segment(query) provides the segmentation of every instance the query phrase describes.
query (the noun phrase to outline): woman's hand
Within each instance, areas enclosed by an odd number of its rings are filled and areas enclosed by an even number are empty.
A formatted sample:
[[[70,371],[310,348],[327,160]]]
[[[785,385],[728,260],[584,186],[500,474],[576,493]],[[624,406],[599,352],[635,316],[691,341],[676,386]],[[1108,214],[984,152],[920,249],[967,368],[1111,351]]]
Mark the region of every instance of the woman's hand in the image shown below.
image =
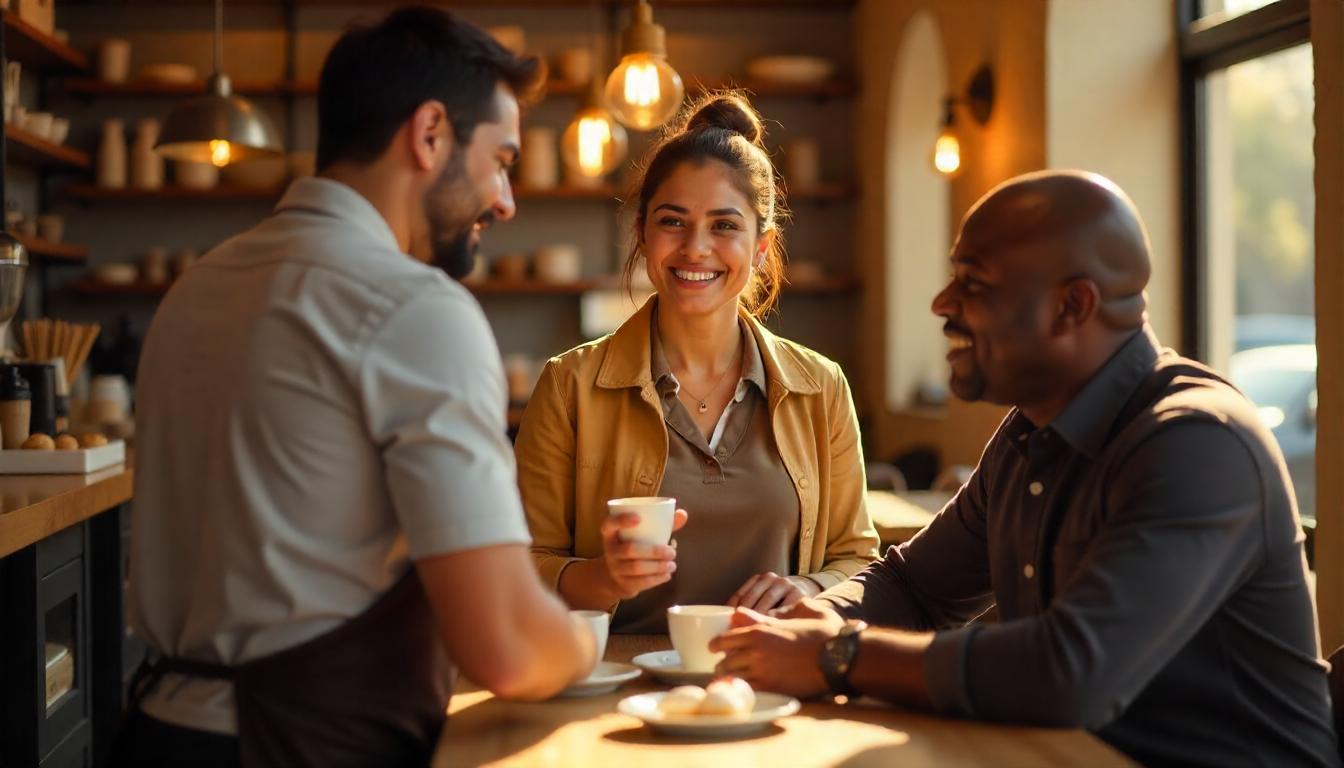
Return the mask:
[[[629,599],[646,590],[669,581],[676,568],[676,551],[674,547],[621,540],[619,533],[622,529],[636,527],[639,523],[638,515],[629,513],[608,516],[603,522],[600,529],[603,546],[603,559],[610,588],[621,599]],[[674,512],[673,531],[679,530],[686,523],[688,516],[686,510],[678,509]]]
[[[821,592],[819,585],[803,576],[780,576],[773,572],[751,576],[732,596],[727,602],[728,606],[748,608],[759,612],[763,612],[779,608],[786,608],[805,598],[812,597]]]

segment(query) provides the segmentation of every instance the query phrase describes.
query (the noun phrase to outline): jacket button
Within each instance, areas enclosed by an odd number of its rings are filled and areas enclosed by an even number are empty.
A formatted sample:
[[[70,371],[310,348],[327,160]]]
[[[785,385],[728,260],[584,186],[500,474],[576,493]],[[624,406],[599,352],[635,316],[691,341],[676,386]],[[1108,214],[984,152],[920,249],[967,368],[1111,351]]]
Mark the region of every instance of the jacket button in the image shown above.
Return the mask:
[[[641,474],[638,479],[639,484],[644,485],[649,485],[653,482],[650,476],[646,474]]]
[[[809,479],[805,476],[801,476],[798,481],[799,487],[804,489],[809,487]]]

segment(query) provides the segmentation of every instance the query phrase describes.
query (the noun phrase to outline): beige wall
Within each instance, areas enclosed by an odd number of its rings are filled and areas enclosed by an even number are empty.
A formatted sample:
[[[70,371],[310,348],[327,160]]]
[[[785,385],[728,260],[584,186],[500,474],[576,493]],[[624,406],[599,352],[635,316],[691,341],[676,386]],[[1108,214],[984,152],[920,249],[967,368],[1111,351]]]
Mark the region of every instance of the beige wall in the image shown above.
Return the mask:
[[[1046,35],[1046,155],[1049,168],[1081,168],[1106,175],[1124,188],[1138,207],[1148,229],[1153,251],[1153,274],[1149,288],[1149,318],[1159,337],[1173,347],[1180,342],[1180,241],[1178,73],[1177,45],[1171,0],[1129,0],[1124,3],[1085,2],[1058,0],[1049,4]]]
[[[995,71],[997,91],[993,116],[984,128],[961,119],[964,172],[951,183],[951,230],[968,207],[989,188],[1008,177],[1045,166],[1045,40],[1046,0],[962,0],[952,3],[929,0],[860,0],[854,15],[857,63],[864,83],[858,102],[855,141],[859,183],[864,192],[859,211],[857,246],[865,288],[862,319],[867,352],[887,349],[884,326],[885,289],[884,214],[888,207],[883,176],[884,140],[890,133],[889,119],[895,63],[904,25],[916,11],[924,9],[934,14],[946,48],[948,81],[959,90],[982,63],[989,63]],[[867,446],[873,459],[888,459],[909,448],[920,444],[938,446],[946,462],[973,464],[1003,412],[1001,408],[953,402],[944,411],[935,413],[888,412],[885,403],[884,361],[874,353],[861,360],[861,394],[865,399]]]

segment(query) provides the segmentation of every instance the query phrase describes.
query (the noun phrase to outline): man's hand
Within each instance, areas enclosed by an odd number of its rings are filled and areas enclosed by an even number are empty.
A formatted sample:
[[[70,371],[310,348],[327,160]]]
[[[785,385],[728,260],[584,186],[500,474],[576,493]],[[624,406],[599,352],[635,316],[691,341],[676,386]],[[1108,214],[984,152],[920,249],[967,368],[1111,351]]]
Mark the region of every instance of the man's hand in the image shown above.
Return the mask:
[[[710,650],[727,654],[716,668],[716,674],[740,676],[757,689],[773,691],[802,698],[808,698],[827,693],[829,688],[818,664],[820,651],[824,643],[838,634],[845,621],[840,616],[822,603],[805,599],[786,611],[800,618],[774,618],[740,607],[732,618],[733,629],[711,640]]]

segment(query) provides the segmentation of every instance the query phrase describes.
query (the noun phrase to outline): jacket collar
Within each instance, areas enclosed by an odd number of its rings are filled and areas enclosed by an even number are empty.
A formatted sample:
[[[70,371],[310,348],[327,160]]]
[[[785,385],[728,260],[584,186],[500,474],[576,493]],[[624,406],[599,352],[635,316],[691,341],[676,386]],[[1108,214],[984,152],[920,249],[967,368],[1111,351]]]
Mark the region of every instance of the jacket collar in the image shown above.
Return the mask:
[[[639,387],[652,383],[651,359],[651,321],[657,298],[654,294],[611,335],[607,351],[596,379],[596,386],[608,389]],[[739,315],[755,337],[768,380],[786,392],[800,394],[815,394],[821,392],[821,386],[799,362],[796,353],[743,309],[739,307]]]

